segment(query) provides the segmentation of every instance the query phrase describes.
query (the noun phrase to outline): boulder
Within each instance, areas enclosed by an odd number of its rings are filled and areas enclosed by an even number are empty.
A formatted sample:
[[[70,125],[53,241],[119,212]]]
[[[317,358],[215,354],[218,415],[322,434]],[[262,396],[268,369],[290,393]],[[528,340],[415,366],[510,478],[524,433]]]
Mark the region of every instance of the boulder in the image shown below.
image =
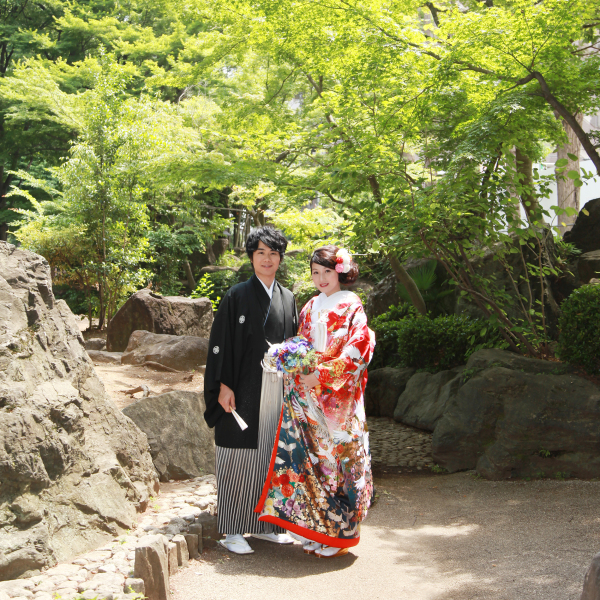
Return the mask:
[[[579,600],[600,600],[600,553],[597,553],[593,558],[591,563],[585,575],[582,594]]]
[[[181,336],[151,333],[147,331],[134,331],[130,337],[128,345],[120,360],[122,364],[142,365],[147,362],[153,362],[181,371],[198,370],[200,366],[205,365],[208,351],[208,339],[192,336]]]
[[[511,352],[498,349],[483,349],[472,354],[468,360],[465,370],[465,376],[468,378],[477,372],[494,367],[502,367],[513,370],[534,374],[563,374],[573,372],[573,368],[568,365],[561,363],[540,360],[527,357]]]
[[[106,349],[106,340],[102,338],[90,338],[85,341],[85,346],[86,350],[97,350],[101,351]]]
[[[600,198],[588,201],[578,215],[572,229],[564,234],[564,240],[575,245],[581,252],[585,253],[600,250]],[[583,210],[588,211],[588,216],[583,211]]]
[[[90,550],[134,523],[137,509],[143,511],[157,483],[146,436],[110,402],[87,353],[77,322],[65,302],[54,299],[49,265],[42,257],[0,241],[0,441],[0,581],[23,576]]]
[[[397,282],[394,274],[392,273],[375,285],[369,294],[366,303],[365,310],[369,318],[378,316],[388,311],[390,306],[397,305],[401,302],[397,290]]]
[[[434,461],[451,472],[476,468],[479,473],[490,480],[514,477],[569,476],[587,478],[600,477],[600,388],[587,380],[572,374],[551,374],[548,370],[549,362],[536,361],[539,370],[515,370],[501,366],[491,366],[480,372],[465,370],[464,377],[471,376],[459,389],[436,426],[432,441],[432,452]],[[531,359],[522,359],[511,364],[532,367]],[[506,353],[508,365],[515,359]],[[472,363],[480,363],[477,356]],[[553,367],[559,372],[561,365]]]
[[[370,371],[368,372],[368,383],[365,390],[365,409],[367,416],[384,417],[392,417],[400,396],[403,392],[410,378],[414,375],[415,369],[409,368],[394,368],[387,367]]]
[[[594,279],[600,276],[600,250],[596,250],[585,253],[580,256],[577,264],[578,272],[580,279],[584,284],[590,282],[591,279]]]
[[[456,394],[461,383],[463,366],[455,369],[432,374],[425,372],[415,374],[408,382],[404,391],[398,400],[393,416],[396,421],[421,429],[432,432],[445,410],[449,402]]]
[[[123,353],[121,352],[110,352],[99,350],[88,350],[88,354],[91,360],[95,363],[102,363],[120,365]]]
[[[241,282],[247,281],[254,273],[254,270],[252,264],[248,262],[248,263],[244,262],[238,270],[238,281]],[[280,277],[278,273],[278,278]]]
[[[215,449],[213,432],[208,427],[203,416],[205,408],[203,392],[174,391],[139,400],[123,409],[123,413],[130,417],[148,437],[153,461],[162,481],[173,479],[186,479],[214,472]]]
[[[147,289],[143,289],[132,295],[111,320],[107,329],[107,351],[125,351],[132,331],[143,330],[154,333],[183,336],[181,335],[209,338],[213,317],[212,305],[209,299],[203,298],[194,299],[176,296],[172,297],[164,297],[154,293]]]

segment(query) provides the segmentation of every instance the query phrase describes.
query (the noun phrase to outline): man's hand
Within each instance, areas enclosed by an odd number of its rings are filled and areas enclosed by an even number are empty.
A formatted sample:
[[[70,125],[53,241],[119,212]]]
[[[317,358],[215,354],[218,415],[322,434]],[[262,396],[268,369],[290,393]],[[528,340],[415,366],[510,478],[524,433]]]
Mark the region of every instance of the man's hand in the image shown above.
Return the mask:
[[[302,385],[309,389],[311,389],[319,385],[319,381],[315,373],[307,375],[300,375],[299,378]]]
[[[219,404],[223,407],[226,412],[230,413],[236,408],[235,401],[235,396],[233,391],[229,387],[222,383],[220,385],[220,391],[218,399]]]

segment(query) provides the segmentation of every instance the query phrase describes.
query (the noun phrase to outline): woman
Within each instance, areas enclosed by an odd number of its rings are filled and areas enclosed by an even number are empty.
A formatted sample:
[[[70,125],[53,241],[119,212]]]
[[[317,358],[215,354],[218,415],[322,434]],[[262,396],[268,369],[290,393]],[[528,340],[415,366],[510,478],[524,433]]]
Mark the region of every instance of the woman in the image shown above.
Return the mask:
[[[322,557],[341,556],[359,542],[359,524],[366,516],[373,491],[370,456],[363,395],[367,379],[366,367],[370,361],[374,347],[374,334],[369,329],[361,301],[353,292],[341,290],[340,284],[352,284],[358,276],[358,267],[346,250],[333,246],[325,246],[314,251],[310,263],[313,282],[321,294],[308,302],[300,314],[299,334],[311,341],[318,354],[318,365],[314,373],[287,378],[285,383],[283,413],[267,479],[256,511],[261,513],[259,520],[276,524],[303,538],[305,552]]]

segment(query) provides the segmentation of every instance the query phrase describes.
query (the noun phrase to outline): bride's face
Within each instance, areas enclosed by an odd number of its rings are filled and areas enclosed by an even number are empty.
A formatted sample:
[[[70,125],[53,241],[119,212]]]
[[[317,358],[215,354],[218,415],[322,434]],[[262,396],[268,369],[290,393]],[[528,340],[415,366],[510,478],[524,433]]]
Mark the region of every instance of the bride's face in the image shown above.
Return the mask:
[[[328,296],[339,291],[340,291],[340,286],[338,273],[334,269],[313,263],[312,266],[312,279],[315,286],[319,292],[323,292]]]

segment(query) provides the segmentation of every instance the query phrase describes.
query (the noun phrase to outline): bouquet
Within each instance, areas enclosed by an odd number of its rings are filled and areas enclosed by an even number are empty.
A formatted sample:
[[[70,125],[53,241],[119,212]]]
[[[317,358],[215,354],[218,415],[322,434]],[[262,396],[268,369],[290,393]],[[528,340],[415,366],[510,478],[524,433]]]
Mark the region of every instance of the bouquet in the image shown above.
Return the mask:
[[[308,340],[302,336],[296,336],[286,340],[280,344],[274,344],[269,348],[265,362],[268,366],[275,369],[281,375],[285,373],[293,375],[297,373],[309,374],[314,371],[317,366],[317,353]]]

